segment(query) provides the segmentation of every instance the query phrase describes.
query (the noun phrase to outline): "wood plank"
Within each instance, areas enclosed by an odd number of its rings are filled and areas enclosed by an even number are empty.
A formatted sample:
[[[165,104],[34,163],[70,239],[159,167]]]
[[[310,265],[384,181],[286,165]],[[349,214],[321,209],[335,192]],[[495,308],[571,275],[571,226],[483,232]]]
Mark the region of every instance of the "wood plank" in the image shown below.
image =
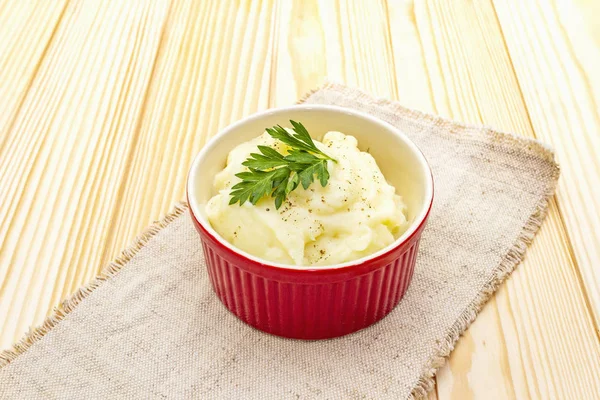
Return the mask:
[[[566,397],[591,398],[600,388],[598,377],[600,349],[586,305],[585,296],[579,285],[576,266],[569,253],[569,240],[555,202],[551,202],[547,220],[522,264],[482,312],[452,353],[450,361],[438,374],[438,398],[527,398]],[[471,123],[486,123],[498,128],[531,136],[535,135],[504,43],[493,7],[489,2],[452,1],[418,3],[389,1],[388,6],[395,60],[403,59],[402,63],[396,62],[397,82],[402,82],[402,77],[416,77],[410,84],[424,81],[416,71],[420,68],[429,76],[430,90],[422,84],[404,97],[400,89],[400,101],[410,106],[422,107],[429,102],[432,106],[429,110],[449,117]],[[421,57],[416,49],[419,43],[422,47]]]
[[[0,348],[5,348],[20,337],[33,324],[39,324],[61,297],[90,279],[97,271],[102,253],[102,244],[113,223],[108,217],[111,209],[118,206],[118,184],[126,172],[125,154],[134,142],[136,126],[150,77],[168,10],[168,2],[135,2],[105,1],[101,2],[71,2],[66,10],[11,127],[0,150],[0,286]],[[31,24],[45,24],[45,14],[35,14]]]
[[[56,27],[66,7],[67,1],[63,0],[50,2],[42,0],[38,1],[30,1],[15,0],[2,3],[0,11],[0,63],[0,111],[0,150],[7,139],[9,128],[14,119],[18,109],[23,101],[26,92],[37,71],[40,61],[43,57]]]
[[[114,208],[112,216],[113,228],[108,235],[101,263],[106,263],[118,255],[122,248],[150,223],[169,211],[175,202],[183,200],[185,196],[185,182],[189,166],[195,156],[207,139],[232,122],[268,106],[268,92],[271,76],[270,57],[273,37],[270,22],[273,5],[270,1],[244,3],[240,8],[232,2],[195,2],[178,4],[169,21],[165,44],[157,62],[156,72],[151,84],[136,143],[130,155],[129,173],[122,185],[119,206]],[[222,44],[231,42],[231,47]]]
[[[597,2],[537,1],[528,0],[510,5],[502,1],[494,3],[513,63],[536,135],[554,147],[562,167],[562,172],[557,193],[558,200],[581,276],[596,320],[596,329],[600,336],[600,228],[600,74],[600,27],[598,20],[600,6]]]

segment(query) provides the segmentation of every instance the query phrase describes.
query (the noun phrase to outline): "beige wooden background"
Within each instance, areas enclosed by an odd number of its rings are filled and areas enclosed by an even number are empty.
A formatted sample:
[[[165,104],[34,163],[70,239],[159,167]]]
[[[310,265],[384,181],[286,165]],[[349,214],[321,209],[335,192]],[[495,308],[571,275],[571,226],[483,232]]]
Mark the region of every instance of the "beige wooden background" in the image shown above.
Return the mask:
[[[563,168],[558,192],[548,217],[525,260],[460,341],[448,364],[440,370],[433,399],[556,398],[591,399],[600,396],[600,63],[600,1],[571,0],[399,0],[245,1],[1,0],[0,5],[0,348],[6,348],[31,326],[40,323],[54,305],[90,279],[149,223],[165,214],[174,202],[183,198],[186,173],[192,157],[211,135],[231,122],[263,108],[290,104],[329,77],[399,101],[407,106],[472,123],[483,123],[543,140],[554,147]]]

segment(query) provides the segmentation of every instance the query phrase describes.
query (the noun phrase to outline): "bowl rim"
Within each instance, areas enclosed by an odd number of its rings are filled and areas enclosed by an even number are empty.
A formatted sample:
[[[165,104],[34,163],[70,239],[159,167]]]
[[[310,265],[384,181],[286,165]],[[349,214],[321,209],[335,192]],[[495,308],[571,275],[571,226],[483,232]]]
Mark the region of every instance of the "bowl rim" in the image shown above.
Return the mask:
[[[305,271],[317,269],[321,271],[332,270],[339,270],[354,267],[382,257],[409,242],[413,237],[424,225],[432,208],[434,193],[434,184],[432,171],[424,155],[414,142],[397,128],[385,121],[360,111],[338,106],[314,104],[316,105],[297,105],[274,108],[255,113],[227,126],[210,139],[202,148],[194,158],[190,167],[186,182],[186,195],[191,215],[203,229],[219,243],[230,251],[253,262],[266,266],[290,270]],[[208,220],[203,218],[200,209],[201,204],[196,198],[195,192],[198,167],[206,156],[216,145],[221,139],[249,121],[257,120],[275,114],[281,114],[298,109],[327,111],[346,114],[365,119],[390,131],[401,139],[417,157],[421,166],[426,170],[425,193],[424,206],[419,214],[414,219],[409,227],[402,235],[389,245],[367,256],[346,262],[328,265],[298,265],[278,263],[255,256],[236,247],[225,239],[213,229]]]

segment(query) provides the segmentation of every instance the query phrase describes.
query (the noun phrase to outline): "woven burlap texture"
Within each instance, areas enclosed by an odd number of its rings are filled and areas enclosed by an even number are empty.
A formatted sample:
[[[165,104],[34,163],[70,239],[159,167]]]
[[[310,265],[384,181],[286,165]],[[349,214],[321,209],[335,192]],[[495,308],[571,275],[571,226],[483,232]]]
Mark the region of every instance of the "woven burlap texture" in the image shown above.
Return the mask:
[[[478,126],[468,126],[403,108],[398,103],[374,98],[361,91],[336,84],[328,84],[303,99],[306,103],[331,104],[363,111],[387,121],[406,133],[421,149],[432,167],[435,184],[435,199],[430,219],[422,238],[414,278],[405,297],[391,314],[375,325],[346,337],[321,341],[290,340],[268,335],[245,325],[223,307],[210,286],[199,239],[184,203],[151,227],[96,279],[63,303],[51,317],[0,358],[0,398],[21,399],[152,399],[156,398],[247,399],[394,399],[420,397],[432,388],[434,371],[443,364],[460,335],[475,318],[480,308],[523,257],[527,245],[540,226],[559,174],[553,153],[538,142]]]

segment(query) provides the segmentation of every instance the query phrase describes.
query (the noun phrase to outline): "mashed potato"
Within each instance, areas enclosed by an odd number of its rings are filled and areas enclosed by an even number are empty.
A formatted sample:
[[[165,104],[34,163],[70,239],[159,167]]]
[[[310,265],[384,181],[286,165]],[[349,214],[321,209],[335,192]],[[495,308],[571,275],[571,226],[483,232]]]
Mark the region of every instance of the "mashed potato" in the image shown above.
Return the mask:
[[[401,198],[386,181],[374,159],[369,153],[359,151],[355,137],[338,132],[327,132],[322,143],[315,141],[316,146],[338,162],[327,162],[331,178],[325,188],[316,179],[306,191],[300,184],[297,189],[291,192],[279,210],[275,209],[273,198],[264,197],[255,206],[250,203],[229,205],[231,187],[240,181],[235,174],[247,169],[240,164],[252,153],[257,152],[257,145],[266,145],[276,149],[283,154],[287,154],[287,146],[265,133],[258,137],[238,146],[230,152],[225,169],[216,175],[214,185],[218,193],[206,204],[206,213],[213,228],[227,241],[248,253],[264,259],[285,264],[308,265],[330,265],[354,260],[371,254],[390,244],[407,228],[406,207]]]

